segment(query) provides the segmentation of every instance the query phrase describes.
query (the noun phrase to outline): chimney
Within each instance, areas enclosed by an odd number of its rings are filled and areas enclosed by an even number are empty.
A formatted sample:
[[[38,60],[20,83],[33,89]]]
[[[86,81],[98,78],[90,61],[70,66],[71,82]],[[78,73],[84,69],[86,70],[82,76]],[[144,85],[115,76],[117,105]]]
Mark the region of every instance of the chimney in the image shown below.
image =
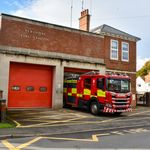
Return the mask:
[[[87,9],[83,10],[81,13],[81,17],[79,19],[79,26],[80,30],[89,31],[90,27],[90,19],[89,10]]]

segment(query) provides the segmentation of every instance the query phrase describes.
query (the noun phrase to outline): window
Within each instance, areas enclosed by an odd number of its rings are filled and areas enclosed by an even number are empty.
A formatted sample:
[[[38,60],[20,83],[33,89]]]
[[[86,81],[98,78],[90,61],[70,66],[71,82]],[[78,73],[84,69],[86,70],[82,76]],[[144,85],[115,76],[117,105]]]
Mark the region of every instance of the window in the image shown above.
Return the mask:
[[[128,63],[129,59],[129,44],[124,42],[122,42],[122,61],[127,61]]]
[[[12,86],[11,89],[13,91],[20,91],[21,90],[20,86],[14,85],[16,86]]]
[[[118,41],[116,40],[111,40],[111,46],[110,59],[114,60],[118,60]]]
[[[39,90],[41,92],[46,92],[47,91],[47,87],[40,87]]]
[[[108,78],[107,81],[107,90],[113,92],[122,93],[126,93],[130,91],[130,80],[126,79],[120,79],[112,78]]]
[[[66,88],[68,85],[68,88],[76,88],[77,84],[77,80],[67,80],[67,83]]]
[[[141,87],[141,84],[138,84],[138,87]]]
[[[97,81],[97,88],[103,90],[104,90],[104,78],[98,78]]]
[[[91,78],[86,78],[84,81],[84,88],[91,89]]]
[[[34,87],[32,86],[27,86],[26,89],[26,91],[34,91]]]

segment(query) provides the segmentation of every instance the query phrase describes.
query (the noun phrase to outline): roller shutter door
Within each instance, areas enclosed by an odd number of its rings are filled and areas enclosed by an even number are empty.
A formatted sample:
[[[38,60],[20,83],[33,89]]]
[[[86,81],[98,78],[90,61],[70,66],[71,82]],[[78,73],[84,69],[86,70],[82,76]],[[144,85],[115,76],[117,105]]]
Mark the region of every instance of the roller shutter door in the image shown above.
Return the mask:
[[[51,108],[52,106],[52,67],[41,65],[36,65],[19,63],[15,63],[11,62],[10,65],[9,81],[8,98],[8,108]]]

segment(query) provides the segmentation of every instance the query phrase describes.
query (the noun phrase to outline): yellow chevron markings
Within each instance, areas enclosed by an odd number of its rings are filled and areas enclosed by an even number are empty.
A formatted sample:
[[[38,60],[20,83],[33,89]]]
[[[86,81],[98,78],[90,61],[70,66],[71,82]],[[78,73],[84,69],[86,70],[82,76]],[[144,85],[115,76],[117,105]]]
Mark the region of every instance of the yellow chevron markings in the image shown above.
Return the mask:
[[[150,131],[150,130],[145,129],[141,128],[136,128],[138,129],[123,130],[122,132],[120,131],[113,131],[109,133],[99,134],[93,134],[91,138],[85,139],[71,138],[51,137],[37,137],[25,143],[18,146],[16,146],[16,147],[6,140],[2,140],[2,144],[10,150],[20,150],[29,146],[34,143],[43,139],[53,140],[57,140],[72,141],[90,142],[99,142],[99,137],[102,136],[107,136],[112,134],[123,135],[125,134],[123,133],[137,133],[146,132]]]
[[[31,140],[30,141],[20,145],[16,147],[6,140],[3,140],[2,142],[4,146],[5,144],[5,148],[6,147],[10,150],[20,150],[27,147],[36,142],[43,139],[55,140],[59,140],[74,141],[89,142],[97,142],[99,141],[98,137],[101,136],[105,136],[110,134],[108,133],[104,133],[106,134],[98,134],[92,135],[92,138],[90,139],[84,139],[72,138],[68,138],[54,137],[38,137]]]

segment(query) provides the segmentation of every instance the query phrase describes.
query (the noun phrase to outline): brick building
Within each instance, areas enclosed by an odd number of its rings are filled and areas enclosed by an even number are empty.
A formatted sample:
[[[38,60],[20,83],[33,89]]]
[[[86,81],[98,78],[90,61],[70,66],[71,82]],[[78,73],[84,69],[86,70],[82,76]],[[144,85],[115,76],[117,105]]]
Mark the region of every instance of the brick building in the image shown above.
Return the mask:
[[[63,82],[65,73],[75,72],[80,73],[86,72],[92,70],[99,70],[103,75],[107,71],[111,71],[119,73],[127,73],[132,79],[132,91],[134,95],[136,92],[135,88],[136,58],[136,42],[141,39],[128,34],[106,25],[101,26],[90,31],[89,30],[90,18],[87,10],[81,12],[80,22],[80,30],[70,28],[47,23],[19,17],[3,14],[0,15],[0,86],[0,90],[3,90],[3,97],[7,99],[7,104],[8,108],[58,108],[63,106]]]

